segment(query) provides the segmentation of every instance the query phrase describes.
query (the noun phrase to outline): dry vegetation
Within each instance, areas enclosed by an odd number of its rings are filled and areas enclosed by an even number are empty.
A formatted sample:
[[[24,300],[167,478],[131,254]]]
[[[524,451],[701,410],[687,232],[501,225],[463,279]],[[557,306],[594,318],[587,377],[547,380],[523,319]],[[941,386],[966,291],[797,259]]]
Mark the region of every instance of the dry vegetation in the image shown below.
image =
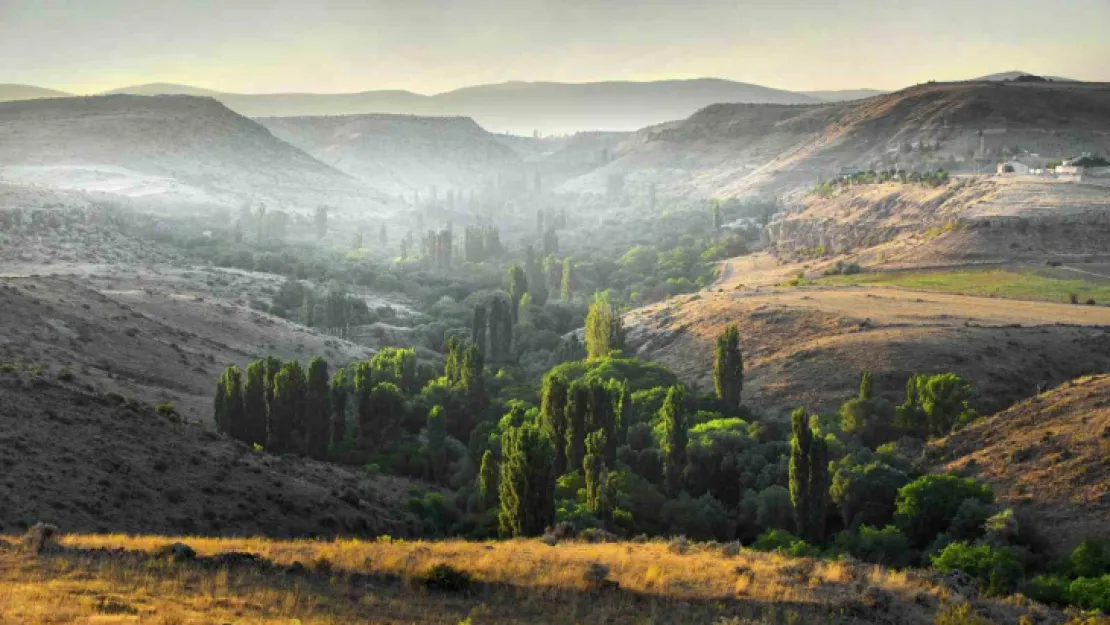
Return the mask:
[[[1101,375],[1077,380],[1032,398],[935,443],[931,451],[940,463],[941,470],[972,476],[991,485],[999,500],[1031,518],[1045,541],[1059,553],[1066,553],[1082,539],[1092,537],[1110,538],[1110,376]]]
[[[923,573],[890,571],[871,565],[786,558],[714,545],[690,545],[684,549],[664,542],[591,544],[512,541],[486,543],[361,541],[283,542],[260,539],[181,538],[197,555],[174,558],[164,550],[175,539],[155,536],[71,535],[37,555],[17,548],[15,540],[0,552],[0,621],[14,624],[67,623],[71,622],[176,624],[229,622],[258,624],[389,623],[782,623],[932,623],[937,613],[960,601]],[[1060,614],[1022,600],[977,600],[975,610],[995,623],[1014,623],[1024,614],[1041,623],[1062,623]],[[426,573],[441,563],[469,576],[472,581],[451,592],[428,586]]]

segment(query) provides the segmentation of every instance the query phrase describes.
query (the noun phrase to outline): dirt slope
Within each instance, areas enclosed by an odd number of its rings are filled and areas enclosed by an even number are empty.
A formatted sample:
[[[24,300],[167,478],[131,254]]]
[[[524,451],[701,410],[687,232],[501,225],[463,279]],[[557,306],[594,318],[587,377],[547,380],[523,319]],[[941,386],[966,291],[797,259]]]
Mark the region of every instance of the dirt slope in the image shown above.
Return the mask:
[[[1110,376],[1101,375],[1078,379],[1020,403],[933,444],[929,452],[936,460],[938,469],[975,477],[992,485],[999,501],[1032,518],[1044,539],[1059,552],[1064,553],[1080,541],[1088,537],[1110,538]]]
[[[630,189],[657,183],[661,193],[679,196],[724,197],[767,193],[790,195],[812,187],[816,181],[838,174],[841,167],[882,168],[897,166],[975,172],[973,159],[982,146],[987,150],[987,164],[991,166],[1002,152],[1017,147],[1051,159],[1081,152],[1110,153],[1110,85],[1102,83],[1030,83],[962,82],[927,84],[859,101],[811,106],[786,106],[721,104],[705,108],[685,120],[643,129],[621,145],[612,164],[564,184],[566,191],[603,191],[610,174],[625,175]]]
[[[855,393],[863,370],[875,373],[876,390],[900,401],[906,378],[916,372],[953,371],[970,380],[976,389],[974,405],[983,412],[997,411],[1046,387],[1091,372],[1110,370],[1110,309],[906,291],[880,288],[808,288],[720,292],[710,290],[633,311],[625,318],[630,344],[642,354],[662,361],[685,380],[711,390],[715,338],[730,324],[738,324],[745,357],[744,400],[759,409],[783,412],[803,404],[814,410],[832,411]]]
[[[424,117],[377,114],[365,115],[314,117],[278,117],[262,118],[257,120],[276,136],[335,168],[361,180],[370,186],[386,193],[411,195],[415,191],[425,194],[435,186],[442,193],[452,190],[474,191],[520,169],[522,164],[518,155],[469,118],[455,117]]]
[[[38,521],[52,522],[70,531],[134,533],[144,532],[219,535],[304,536],[308,535],[396,533],[404,529],[391,519],[390,511],[407,492],[401,480],[374,478],[329,464],[255,453],[243,444],[229,440],[200,427],[156,413],[151,406],[135,402],[124,403],[86,388],[87,379],[80,374],[71,382],[20,372],[0,372],[0,530],[13,534]]]
[[[268,354],[284,359],[324,356],[334,367],[369,356],[370,349],[308,330],[303,327],[249,308],[249,298],[264,297],[263,288],[275,289],[283,279],[277,276],[198,268],[63,265],[47,268],[10,264],[3,270],[8,274],[31,271],[59,272],[52,276],[0,278],[0,352],[0,362],[28,368],[42,367],[53,376],[65,367],[100,391],[113,391],[152,403],[174,401],[182,413],[196,420],[210,420],[212,388],[219,372],[229,364],[243,365]]]
[[[128,197],[165,198],[185,203],[230,205],[238,208],[245,200],[269,202],[273,206],[303,210],[305,202],[343,204],[374,202],[374,196],[355,180],[274,137],[261,125],[237,114],[212,99],[187,96],[150,97],[119,95],[81,98],[59,98],[0,103],[0,180],[21,184],[90,191],[108,192]]]

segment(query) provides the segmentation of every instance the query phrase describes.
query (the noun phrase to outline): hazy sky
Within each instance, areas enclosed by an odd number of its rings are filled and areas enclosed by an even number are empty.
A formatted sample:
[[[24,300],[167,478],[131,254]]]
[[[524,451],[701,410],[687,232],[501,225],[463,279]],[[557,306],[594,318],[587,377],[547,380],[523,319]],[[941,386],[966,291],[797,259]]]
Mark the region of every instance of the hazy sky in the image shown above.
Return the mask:
[[[172,82],[237,92],[343,92],[393,88],[432,93],[472,84],[518,80],[586,81],[718,77],[788,89],[897,88],[932,79],[955,79],[1014,69],[1091,80],[1110,80],[1110,0],[930,0],[922,3],[893,0],[717,0],[49,0],[0,0],[0,83],[25,83],[83,93],[146,82]]]

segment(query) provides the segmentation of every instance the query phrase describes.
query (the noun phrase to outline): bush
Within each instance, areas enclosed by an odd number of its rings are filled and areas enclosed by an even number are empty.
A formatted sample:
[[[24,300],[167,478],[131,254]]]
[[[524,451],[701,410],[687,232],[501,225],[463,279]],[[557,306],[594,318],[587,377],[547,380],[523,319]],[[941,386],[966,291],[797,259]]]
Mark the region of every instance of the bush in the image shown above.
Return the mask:
[[[930,543],[936,535],[946,531],[959,512],[962,504],[968,499],[976,499],[986,504],[993,503],[993,494],[988,486],[953,475],[931,475],[922,477],[899,489],[895,504],[895,519],[898,526],[915,547],[921,548]]]
[[[1069,562],[1072,574],[1078,577],[1099,577],[1110,573],[1110,550],[1106,544],[1100,541],[1090,540],[1085,540],[1078,545],[1070,555]]]
[[[1042,575],[1035,577],[1024,584],[1021,589],[1022,593],[1032,599],[1047,605],[1059,606],[1068,603],[1068,581],[1057,576],[1046,576]]]
[[[419,578],[420,583],[428,589],[446,592],[463,592],[468,591],[472,582],[472,578],[469,573],[454,568],[446,564],[436,564]]]
[[[895,527],[889,526],[879,529],[866,525],[861,525],[857,532],[843,532],[837,536],[836,547],[864,561],[894,567],[905,567],[913,563],[915,555],[906,537]]]
[[[977,614],[971,606],[967,603],[960,603],[956,604],[945,604],[939,611],[934,621],[934,625],[994,625],[993,622]]]
[[[1110,611],[1110,574],[1096,578],[1090,578],[1082,577],[1072,581],[1068,587],[1067,595],[1069,602],[1086,609],[1093,609],[1105,612]]]
[[[949,573],[955,570],[959,570],[975,577],[977,581],[986,586],[989,592],[997,595],[1006,593],[1014,588],[1022,573],[1021,566],[1013,551],[1008,548],[994,548],[988,545],[972,546],[965,542],[954,542],[945,547],[940,553],[932,557],[932,565],[941,573]]]
[[[759,551],[773,551],[794,557],[812,557],[818,555],[818,550],[789,532],[778,529],[773,529],[765,532],[759,536],[753,544],[752,548]]]

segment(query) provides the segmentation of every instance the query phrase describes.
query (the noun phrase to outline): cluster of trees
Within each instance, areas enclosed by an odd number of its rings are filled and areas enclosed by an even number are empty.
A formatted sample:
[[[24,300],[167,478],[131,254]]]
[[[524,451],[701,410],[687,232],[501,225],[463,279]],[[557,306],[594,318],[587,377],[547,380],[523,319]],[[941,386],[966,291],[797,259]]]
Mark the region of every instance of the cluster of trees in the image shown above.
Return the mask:
[[[933,188],[944,186],[950,181],[949,173],[943,169],[919,172],[915,171],[910,172],[900,169],[889,169],[878,171],[872,170],[836,177],[817,185],[811,192],[816,195],[824,198],[831,197],[838,189],[855,186],[893,182],[905,184],[918,184]]]

